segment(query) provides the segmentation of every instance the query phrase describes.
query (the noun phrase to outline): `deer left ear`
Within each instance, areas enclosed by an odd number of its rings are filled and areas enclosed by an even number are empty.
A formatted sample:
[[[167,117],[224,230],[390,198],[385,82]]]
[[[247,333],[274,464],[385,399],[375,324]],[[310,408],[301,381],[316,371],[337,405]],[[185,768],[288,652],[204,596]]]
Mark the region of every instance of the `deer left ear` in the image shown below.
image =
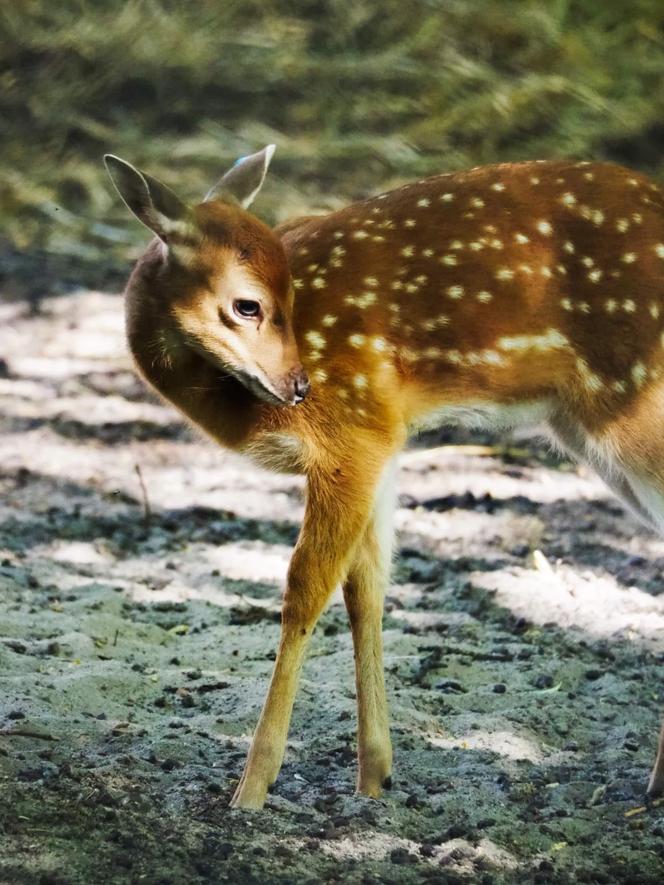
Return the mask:
[[[192,212],[171,189],[158,180],[139,170],[117,156],[105,154],[104,161],[108,172],[117,190],[130,211],[145,225],[167,244],[172,237],[185,238],[190,235],[193,225]]]
[[[272,144],[254,154],[238,159],[233,167],[216,183],[206,195],[204,202],[218,200],[238,204],[245,209],[249,207],[262,187],[266,174],[276,146]]]

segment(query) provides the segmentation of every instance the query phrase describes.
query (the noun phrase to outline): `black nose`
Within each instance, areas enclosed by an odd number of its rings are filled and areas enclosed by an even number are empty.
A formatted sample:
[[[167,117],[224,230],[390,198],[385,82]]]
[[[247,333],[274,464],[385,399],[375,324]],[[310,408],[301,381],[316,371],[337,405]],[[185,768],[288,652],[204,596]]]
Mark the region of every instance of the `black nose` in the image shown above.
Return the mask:
[[[294,399],[296,403],[302,402],[310,391],[310,383],[308,377],[304,371],[300,371],[295,377],[293,382],[294,392]]]

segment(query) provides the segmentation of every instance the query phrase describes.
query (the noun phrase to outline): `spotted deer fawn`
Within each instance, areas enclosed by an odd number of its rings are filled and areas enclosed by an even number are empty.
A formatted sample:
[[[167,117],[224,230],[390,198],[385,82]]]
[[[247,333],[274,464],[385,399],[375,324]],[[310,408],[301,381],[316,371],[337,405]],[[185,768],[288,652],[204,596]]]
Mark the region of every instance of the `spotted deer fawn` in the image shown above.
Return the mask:
[[[497,428],[544,422],[555,439],[578,460],[590,463],[613,491],[651,528],[664,532],[664,195],[649,179],[614,165],[580,162],[529,162],[488,166],[418,181],[323,216],[298,218],[272,230],[246,211],[263,183],[274,146],[238,161],[197,206],[187,206],[169,188],[114,156],[106,156],[107,169],[129,209],[156,235],[131,275],[126,291],[127,337],[139,370],[150,385],[217,441],[275,470],[302,473],[307,477],[306,511],[289,568],[283,603],[281,637],[270,686],[233,805],[260,809],[280,769],[303,657],[317,621],[337,585],[341,582],[354,642],[358,712],[358,791],[376,798],[390,778],[392,762],[382,660],[382,603],[391,560],[396,459],[410,432],[451,422]],[[648,788],[652,794],[664,789],[664,731]]]

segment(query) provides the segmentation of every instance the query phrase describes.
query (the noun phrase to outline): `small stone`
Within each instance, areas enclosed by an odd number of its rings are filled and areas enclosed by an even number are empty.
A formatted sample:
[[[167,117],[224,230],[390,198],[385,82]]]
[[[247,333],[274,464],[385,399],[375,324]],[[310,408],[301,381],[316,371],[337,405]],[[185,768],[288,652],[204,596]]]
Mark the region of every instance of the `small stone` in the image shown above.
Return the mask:
[[[399,847],[392,850],[390,854],[390,859],[392,863],[401,865],[413,864],[419,862],[416,856],[405,848]]]
[[[462,838],[466,836],[468,832],[468,827],[464,824],[458,823],[450,826],[445,834],[447,839],[451,839]]]
[[[538,675],[533,681],[534,687],[538,689],[547,689],[552,687],[554,683],[553,677],[550,674],[544,673]]]
[[[506,685],[503,683],[496,683],[498,684],[494,684],[492,689],[494,693],[501,694],[505,693],[507,689]]]

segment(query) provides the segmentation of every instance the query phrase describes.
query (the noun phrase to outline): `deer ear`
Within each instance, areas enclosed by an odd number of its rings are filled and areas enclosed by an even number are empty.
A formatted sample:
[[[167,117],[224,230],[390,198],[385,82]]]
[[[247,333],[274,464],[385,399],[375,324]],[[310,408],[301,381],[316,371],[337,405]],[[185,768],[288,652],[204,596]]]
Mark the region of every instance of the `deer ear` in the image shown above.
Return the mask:
[[[272,143],[260,151],[251,155],[238,159],[233,167],[216,183],[206,195],[204,201],[218,200],[238,204],[246,209],[252,203],[262,186],[276,146]]]
[[[105,154],[104,161],[108,172],[118,192],[129,209],[138,219],[166,243],[174,236],[187,238],[193,227],[192,212],[171,189],[156,179],[140,171],[127,162],[114,155]]]

